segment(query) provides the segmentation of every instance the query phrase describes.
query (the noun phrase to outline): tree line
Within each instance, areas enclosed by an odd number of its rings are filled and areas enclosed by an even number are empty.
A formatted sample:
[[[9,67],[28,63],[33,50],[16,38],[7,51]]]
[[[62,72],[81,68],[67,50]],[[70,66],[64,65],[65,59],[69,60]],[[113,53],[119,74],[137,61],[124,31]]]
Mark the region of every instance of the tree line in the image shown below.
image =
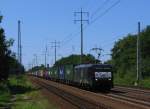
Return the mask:
[[[63,65],[67,65],[71,64],[76,65],[81,63],[80,56],[81,55],[73,54],[67,57],[62,57],[61,59],[57,60],[55,64],[53,65],[56,66]],[[82,57],[82,64],[95,63],[100,63],[100,61],[96,59],[95,58],[93,55],[89,54],[85,55],[85,53]]]
[[[63,57],[55,62],[53,66],[52,67],[56,66],[67,65],[77,65],[81,63],[80,59],[80,55],[74,54],[70,55],[66,57]],[[100,63],[102,62],[96,59],[95,58],[93,55],[89,54],[85,55],[85,53],[82,57],[82,62],[83,64],[94,63]],[[36,66],[28,70],[30,71],[28,72],[33,71],[41,70],[45,70],[48,68],[42,64],[41,66]]]
[[[119,76],[123,78],[126,75],[130,75],[136,77],[136,67],[137,67],[136,63],[137,57],[136,55],[137,51],[137,47],[136,43],[138,35],[138,34],[129,34],[122,39],[120,39],[116,42],[115,43],[113,49],[111,50],[112,54],[112,59],[107,62],[111,63],[114,67],[114,72],[119,75]],[[150,26],[147,26],[146,28],[141,31],[139,38],[139,51],[140,73],[140,78],[143,78],[150,77]]]
[[[4,29],[1,26],[0,29],[0,80],[6,80],[8,78],[9,74],[13,74],[16,73],[14,74],[18,73],[17,74],[22,71],[24,71],[24,69],[23,65],[20,64],[17,60],[14,52],[11,51],[10,47],[13,45],[14,41],[15,40],[11,39],[7,40],[6,38]],[[0,16],[0,24],[2,20],[2,16]]]

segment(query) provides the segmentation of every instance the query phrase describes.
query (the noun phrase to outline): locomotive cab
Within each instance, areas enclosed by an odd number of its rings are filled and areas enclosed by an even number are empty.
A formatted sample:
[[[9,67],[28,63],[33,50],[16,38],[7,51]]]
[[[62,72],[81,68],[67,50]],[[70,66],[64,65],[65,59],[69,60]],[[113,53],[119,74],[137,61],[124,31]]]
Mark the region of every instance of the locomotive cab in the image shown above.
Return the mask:
[[[113,79],[112,70],[112,66],[107,64],[81,64],[83,65],[79,65],[75,67],[74,82],[80,86],[84,87],[84,86],[86,87],[87,86],[93,89],[100,89],[104,90],[102,89],[110,90],[113,86]]]
[[[99,89],[111,89],[113,86],[113,81],[112,66],[111,65],[101,64],[97,65],[93,65],[92,69],[93,75],[93,84],[94,88]]]

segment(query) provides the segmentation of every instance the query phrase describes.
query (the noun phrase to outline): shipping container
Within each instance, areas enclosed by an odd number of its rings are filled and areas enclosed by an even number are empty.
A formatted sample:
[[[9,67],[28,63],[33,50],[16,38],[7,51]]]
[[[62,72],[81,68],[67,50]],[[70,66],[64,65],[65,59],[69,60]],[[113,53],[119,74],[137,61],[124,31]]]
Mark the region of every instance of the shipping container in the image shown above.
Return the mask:
[[[58,66],[60,67],[56,67],[58,68],[59,80],[64,81],[65,79],[65,67],[63,66]]]
[[[65,65],[65,81],[69,84],[73,82],[74,74],[74,65]]]
[[[51,70],[51,74],[52,72],[51,76],[52,80],[56,80],[55,81],[59,79],[58,71],[58,67],[52,67]]]

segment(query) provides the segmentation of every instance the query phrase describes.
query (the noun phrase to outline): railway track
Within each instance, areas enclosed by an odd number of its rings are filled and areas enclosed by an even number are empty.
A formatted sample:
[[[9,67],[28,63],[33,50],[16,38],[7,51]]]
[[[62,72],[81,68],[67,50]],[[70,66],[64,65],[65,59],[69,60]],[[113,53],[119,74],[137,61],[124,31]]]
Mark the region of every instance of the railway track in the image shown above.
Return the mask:
[[[110,107],[103,104],[98,104],[87,100],[82,98],[82,97],[77,96],[73,95],[70,93],[66,92],[62,90],[52,86],[44,82],[40,81],[35,81],[34,79],[35,84],[36,83],[42,87],[48,90],[58,96],[62,98],[76,107],[80,109],[114,109]]]
[[[117,94],[110,94],[112,93],[106,95],[113,97],[114,98],[115,98],[123,100],[137,104],[143,105],[149,107],[150,107],[150,102],[137,99],[137,97],[132,97],[127,95]]]
[[[116,86],[112,89],[115,90],[116,90],[128,92],[134,92],[144,94],[148,94],[149,95],[150,94],[150,90],[146,89],[144,89],[146,90],[137,88],[125,87],[120,86]]]
[[[53,82],[53,84],[57,84],[56,85],[52,85],[48,83],[49,81],[41,79],[37,79],[37,78],[33,81],[35,82],[42,87],[48,90],[58,96],[59,96],[65,100],[78,108],[83,109],[134,109],[149,109],[150,107],[150,102],[148,101],[146,101],[135,98],[130,97],[127,93],[125,95],[125,90],[123,91],[117,90],[115,89],[116,92],[114,94],[114,88],[112,92],[108,93],[98,93],[87,91],[80,89],[65,85]],[[54,86],[59,85],[62,87],[67,87],[67,90],[72,90],[72,89],[77,91],[81,93],[80,95],[74,94],[69,91],[63,90],[63,88],[57,87]],[[127,91],[130,92],[132,91]],[[121,93],[122,92],[124,93]]]
[[[147,91],[144,90],[131,88],[123,87],[115,87],[115,89],[114,87],[108,95],[113,96],[121,96],[125,98],[129,98],[134,100],[137,101],[137,99],[140,104],[140,102],[143,103],[145,106],[146,104],[149,105],[150,103],[150,91],[146,90]]]
[[[128,86],[130,87],[126,86],[122,86],[116,85],[114,88],[126,90],[131,91],[132,90],[133,91],[137,91],[142,93],[142,92],[146,93],[150,93],[150,89],[146,88],[138,87],[134,86],[132,87]]]

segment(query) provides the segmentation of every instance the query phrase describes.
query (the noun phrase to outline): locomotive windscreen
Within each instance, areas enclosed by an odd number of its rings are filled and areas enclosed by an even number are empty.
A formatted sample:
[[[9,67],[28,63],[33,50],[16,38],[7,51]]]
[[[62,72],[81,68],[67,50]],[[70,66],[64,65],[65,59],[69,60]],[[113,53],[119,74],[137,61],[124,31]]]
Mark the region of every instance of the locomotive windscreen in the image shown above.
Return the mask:
[[[101,78],[111,78],[112,77],[112,73],[110,72],[95,72],[95,78],[98,78],[96,79]]]
[[[109,78],[112,78],[112,67],[110,66],[96,66],[94,69],[95,79]]]

